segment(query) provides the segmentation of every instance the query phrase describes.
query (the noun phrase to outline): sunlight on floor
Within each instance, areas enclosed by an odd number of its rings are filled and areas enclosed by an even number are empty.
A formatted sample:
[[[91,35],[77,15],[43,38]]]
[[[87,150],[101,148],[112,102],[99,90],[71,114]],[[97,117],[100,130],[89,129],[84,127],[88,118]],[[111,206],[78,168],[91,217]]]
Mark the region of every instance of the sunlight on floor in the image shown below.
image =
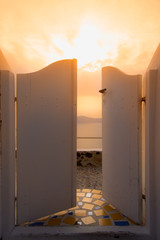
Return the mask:
[[[87,225],[104,226],[126,226],[135,225],[135,223],[131,220],[122,214],[118,211],[102,197],[102,192],[101,190],[91,189],[77,189],[77,206],[73,208],[56,213],[52,215],[46,216],[31,222],[25,223],[24,226],[63,226],[78,225],[83,226]]]

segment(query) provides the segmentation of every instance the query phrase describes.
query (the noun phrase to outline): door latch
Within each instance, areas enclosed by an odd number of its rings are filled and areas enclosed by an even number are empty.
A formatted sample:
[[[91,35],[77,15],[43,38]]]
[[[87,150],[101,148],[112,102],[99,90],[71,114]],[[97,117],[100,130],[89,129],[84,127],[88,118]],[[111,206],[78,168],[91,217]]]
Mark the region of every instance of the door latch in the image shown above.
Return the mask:
[[[105,88],[98,91],[103,94],[104,93],[105,93],[107,89]]]

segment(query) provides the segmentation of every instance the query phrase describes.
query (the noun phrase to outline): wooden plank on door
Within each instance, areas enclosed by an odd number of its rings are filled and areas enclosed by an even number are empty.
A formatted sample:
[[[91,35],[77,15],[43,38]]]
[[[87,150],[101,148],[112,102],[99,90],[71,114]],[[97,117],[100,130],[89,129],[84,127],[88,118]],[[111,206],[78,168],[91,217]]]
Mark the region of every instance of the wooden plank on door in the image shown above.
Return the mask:
[[[76,105],[77,91],[76,87],[77,77],[76,73],[77,69],[77,64],[75,59],[70,60],[64,60],[56,62],[37,72],[26,74],[19,74],[17,79],[18,83],[18,91],[17,95],[18,109],[17,107],[18,115],[18,194],[18,223],[22,223],[66,209],[75,206],[76,202],[76,185],[75,181],[76,161]]]
[[[107,90],[103,94],[103,125],[102,129],[103,141],[103,193],[105,199],[116,207],[124,214],[136,222],[141,224],[141,201],[142,197],[141,184],[141,96],[141,75],[128,75],[113,67],[104,67],[102,71],[102,88]]]

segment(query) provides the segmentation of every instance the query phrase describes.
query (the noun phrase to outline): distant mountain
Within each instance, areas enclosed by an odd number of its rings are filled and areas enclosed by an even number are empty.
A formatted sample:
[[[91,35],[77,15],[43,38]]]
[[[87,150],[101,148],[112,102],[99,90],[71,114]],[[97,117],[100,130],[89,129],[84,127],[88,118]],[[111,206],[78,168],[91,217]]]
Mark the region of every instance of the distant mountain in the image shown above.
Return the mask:
[[[78,116],[77,119],[77,123],[101,123],[102,121],[102,119],[100,118],[92,118],[84,116]]]

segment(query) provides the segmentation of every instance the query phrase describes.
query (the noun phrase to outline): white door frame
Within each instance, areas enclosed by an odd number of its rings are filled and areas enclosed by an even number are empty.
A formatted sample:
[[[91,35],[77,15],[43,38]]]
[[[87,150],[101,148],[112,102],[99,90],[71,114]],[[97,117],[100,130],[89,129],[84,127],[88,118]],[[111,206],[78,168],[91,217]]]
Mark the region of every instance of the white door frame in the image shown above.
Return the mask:
[[[0,183],[1,181],[0,191],[2,196],[0,208],[0,212],[1,230],[0,234],[2,238],[7,240],[10,239],[45,239],[46,235],[48,239],[56,239],[58,233],[60,236],[65,234],[68,239],[74,234],[77,236],[80,234],[86,234],[91,233],[95,234],[99,232],[108,236],[108,239],[113,239],[114,233],[125,237],[123,239],[132,239],[134,233],[135,235],[134,239],[154,239],[158,240],[158,236],[160,236],[160,232],[157,225],[153,224],[155,219],[160,219],[160,211],[158,207],[154,204],[154,200],[159,196],[158,194],[160,186],[160,174],[155,176],[155,172],[159,167],[159,163],[158,159],[155,159],[155,164],[151,165],[149,154],[146,158],[146,167],[145,171],[146,179],[146,226],[112,227],[103,227],[99,226],[95,227],[85,227],[85,228],[81,226],[77,227],[52,227],[27,227],[15,226],[14,221],[14,199],[15,195],[14,190],[15,185],[14,158],[13,153],[4,157],[1,154],[1,162]],[[11,111],[10,106],[5,104],[3,99],[8,98],[8,94],[6,90],[1,89],[1,97],[2,125],[3,131],[7,137],[4,139],[1,134],[2,148],[2,152],[7,152],[10,141],[14,141],[13,135],[11,135],[9,131],[5,131],[5,128],[7,128],[11,125],[12,129],[14,126],[14,122],[9,120],[8,115]],[[1,71],[0,73],[1,81],[1,85],[3,76],[5,80],[9,78],[13,81],[13,74],[6,72]],[[148,74],[155,76],[156,72],[152,71]],[[148,152],[150,148],[150,143],[146,141],[149,147]],[[14,102],[14,93],[11,97]],[[146,139],[149,137],[147,132]],[[151,124],[150,120],[147,124]],[[157,233],[157,237],[156,239],[155,233]],[[9,209],[8,206],[12,206]],[[13,150],[13,145],[11,147]],[[7,114],[3,113],[7,112]]]

